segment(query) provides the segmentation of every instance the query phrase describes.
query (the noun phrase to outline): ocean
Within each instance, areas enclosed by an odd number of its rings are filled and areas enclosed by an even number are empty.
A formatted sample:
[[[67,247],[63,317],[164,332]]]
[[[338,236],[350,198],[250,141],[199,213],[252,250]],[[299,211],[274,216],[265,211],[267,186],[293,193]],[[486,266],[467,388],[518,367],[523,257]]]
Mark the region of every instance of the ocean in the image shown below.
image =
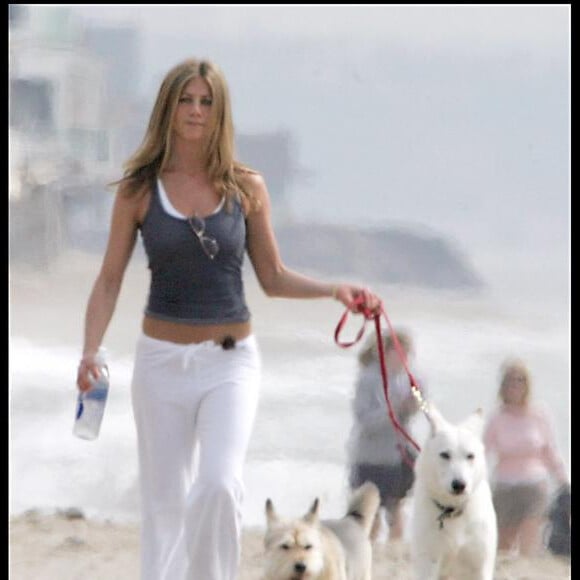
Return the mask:
[[[139,521],[136,440],[130,401],[132,355],[146,293],[147,274],[145,265],[138,260],[130,264],[114,317],[105,338],[111,377],[111,390],[99,438],[95,441],[79,440],[72,433],[75,404],[75,375],[81,347],[84,308],[101,259],[81,252],[70,252],[44,273],[12,264],[10,274],[10,490],[10,515],[33,509],[47,512],[76,506],[90,517],[125,522]],[[351,424],[350,405],[355,377],[358,346],[343,350],[334,343],[333,334],[343,310],[338,303],[327,300],[291,300],[265,298],[252,275],[247,277],[247,294],[263,359],[262,395],[246,464],[244,525],[263,527],[265,500],[271,498],[282,514],[295,515],[305,512],[315,496],[320,498],[322,514],[331,517],[342,513],[347,493],[346,442]],[[416,354],[412,368],[426,377],[430,398],[450,420],[458,420],[480,406],[488,414],[496,403],[500,364],[506,356],[520,356],[530,365],[534,397],[549,409],[558,446],[570,469],[570,321],[565,267],[559,292],[508,291],[508,278],[480,295],[426,291],[386,285],[371,286],[383,297],[385,309],[392,323],[412,331]],[[352,339],[362,323],[362,318],[350,315],[342,339]],[[428,426],[421,415],[412,425],[412,433],[420,443]],[[515,265],[510,277],[533,287]],[[375,332],[370,322],[365,333]]]

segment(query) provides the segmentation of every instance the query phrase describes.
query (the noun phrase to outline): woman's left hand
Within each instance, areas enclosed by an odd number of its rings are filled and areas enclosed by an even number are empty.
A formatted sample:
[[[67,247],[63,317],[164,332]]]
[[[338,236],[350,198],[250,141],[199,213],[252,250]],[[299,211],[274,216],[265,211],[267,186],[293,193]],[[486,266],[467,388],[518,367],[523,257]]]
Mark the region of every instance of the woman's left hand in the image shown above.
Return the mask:
[[[341,302],[353,313],[358,313],[364,310],[368,310],[373,314],[377,314],[381,311],[382,303],[379,297],[366,287],[362,287],[346,284],[342,284],[335,287],[333,297]]]

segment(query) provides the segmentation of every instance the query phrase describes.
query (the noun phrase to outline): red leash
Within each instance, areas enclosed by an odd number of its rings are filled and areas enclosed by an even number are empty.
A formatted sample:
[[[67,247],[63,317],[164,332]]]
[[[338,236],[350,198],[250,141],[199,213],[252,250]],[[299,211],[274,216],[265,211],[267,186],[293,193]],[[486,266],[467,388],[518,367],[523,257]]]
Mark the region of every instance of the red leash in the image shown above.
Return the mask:
[[[401,346],[390,320],[382,306],[379,313],[375,314],[362,306],[362,297],[355,299],[354,303],[357,308],[359,313],[363,315],[363,323],[354,340],[350,342],[340,342],[339,335],[347,320],[350,310],[346,310],[339,321],[334,334],[335,341],[341,348],[348,348],[359,342],[364,334],[367,321],[373,319],[375,324],[375,328],[377,337],[377,345],[379,353],[379,359],[384,393],[387,405],[389,417],[396,430],[406,438],[419,453],[420,447],[414,440],[405,430],[399,422],[393,410],[389,395],[387,371],[385,359],[384,344],[382,338],[381,326],[380,319],[382,314],[385,317],[392,337],[395,348],[403,364],[405,370],[410,382],[410,387],[414,395],[419,402],[421,409],[426,412],[426,403],[422,397],[421,392],[413,375],[408,368],[405,354]],[[400,447],[404,459],[409,463],[406,450],[403,444]]]

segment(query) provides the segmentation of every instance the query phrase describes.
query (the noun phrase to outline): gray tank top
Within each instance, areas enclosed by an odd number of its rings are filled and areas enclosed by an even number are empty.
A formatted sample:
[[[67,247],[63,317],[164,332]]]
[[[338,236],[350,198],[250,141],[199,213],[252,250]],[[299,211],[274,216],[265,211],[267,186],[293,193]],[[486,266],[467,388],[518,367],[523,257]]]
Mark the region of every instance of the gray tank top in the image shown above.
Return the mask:
[[[204,218],[205,224],[205,235],[215,239],[219,245],[219,251],[213,260],[206,255],[197,236],[184,216],[180,217],[169,213],[163,208],[157,179],[152,192],[149,207],[140,229],[151,275],[151,282],[147,306],[145,312],[148,316],[164,320],[193,324],[214,324],[244,322],[251,317],[246,303],[242,275],[242,268],[246,245],[246,228],[245,219],[240,202],[236,199],[231,205],[231,212],[222,204],[218,211]]]

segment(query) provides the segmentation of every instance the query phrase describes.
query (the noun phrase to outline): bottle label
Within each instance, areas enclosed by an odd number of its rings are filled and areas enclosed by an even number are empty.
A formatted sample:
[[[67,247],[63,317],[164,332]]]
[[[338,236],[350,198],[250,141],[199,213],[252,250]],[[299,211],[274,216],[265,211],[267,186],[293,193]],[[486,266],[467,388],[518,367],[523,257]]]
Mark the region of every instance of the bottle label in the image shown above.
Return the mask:
[[[97,401],[102,401],[106,400],[108,392],[107,387],[103,387],[95,386],[88,391],[80,395],[81,399],[89,399]]]
[[[109,382],[109,373],[108,368],[104,362],[99,367],[100,374],[98,378],[91,378],[91,388],[87,391],[78,393],[73,433],[81,439],[92,440],[96,439],[98,435],[108,394]]]
[[[79,393],[78,398],[77,412],[76,414],[75,421],[78,421],[82,417],[85,407],[84,402],[85,400],[105,403],[107,398],[108,392],[108,387],[94,387],[86,393]]]

